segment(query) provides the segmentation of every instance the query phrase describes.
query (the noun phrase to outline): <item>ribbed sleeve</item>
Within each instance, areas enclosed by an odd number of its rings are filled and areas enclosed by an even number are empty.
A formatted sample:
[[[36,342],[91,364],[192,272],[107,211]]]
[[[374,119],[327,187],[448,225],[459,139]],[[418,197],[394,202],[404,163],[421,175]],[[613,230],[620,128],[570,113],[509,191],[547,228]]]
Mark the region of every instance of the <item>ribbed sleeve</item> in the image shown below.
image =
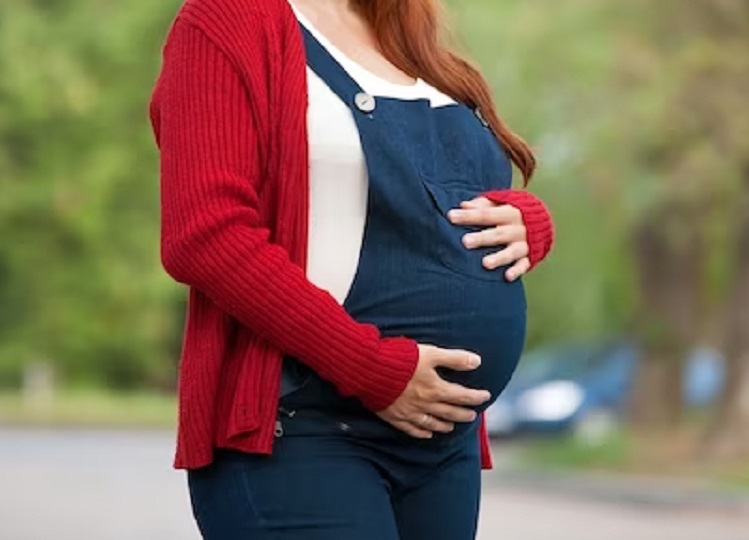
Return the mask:
[[[481,195],[497,204],[508,204],[515,207],[521,212],[527,231],[527,239],[529,246],[529,258],[532,268],[542,261],[550,252],[554,242],[554,229],[552,219],[549,211],[542,201],[528,191],[522,190],[496,190]]]
[[[326,379],[334,383],[342,395],[358,397],[370,410],[382,410],[399,396],[414,372],[418,354],[416,343],[404,338],[382,338],[375,327],[355,322],[329,294],[310,283],[299,266],[291,262],[287,252],[270,241],[270,231],[263,226],[258,198],[258,187],[275,179],[262,177],[258,136],[253,120],[252,99],[230,59],[198,28],[178,19],[172,29],[165,51],[162,72],[153,99],[152,120],[161,154],[162,262],[168,273],[178,281],[194,287],[209,297],[217,306],[287,354],[298,357]],[[284,99],[306,100],[306,95],[293,95]]]

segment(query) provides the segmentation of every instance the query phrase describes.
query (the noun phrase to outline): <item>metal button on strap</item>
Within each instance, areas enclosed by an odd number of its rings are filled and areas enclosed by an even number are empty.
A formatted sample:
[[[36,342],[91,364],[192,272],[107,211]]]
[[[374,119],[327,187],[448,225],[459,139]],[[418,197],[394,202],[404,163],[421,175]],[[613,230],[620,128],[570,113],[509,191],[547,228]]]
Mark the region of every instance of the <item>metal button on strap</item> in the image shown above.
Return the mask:
[[[376,107],[376,103],[375,98],[371,95],[365,92],[361,92],[356,94],[354,98],[354,102],[356,106],[361,112],[366,113],[370,113],[374,111]]]
[[[489,127],[489,123],[488,122],[484,116],[480,108],[476,107],[474,110],[475,115],[483,126],[485,127]]]

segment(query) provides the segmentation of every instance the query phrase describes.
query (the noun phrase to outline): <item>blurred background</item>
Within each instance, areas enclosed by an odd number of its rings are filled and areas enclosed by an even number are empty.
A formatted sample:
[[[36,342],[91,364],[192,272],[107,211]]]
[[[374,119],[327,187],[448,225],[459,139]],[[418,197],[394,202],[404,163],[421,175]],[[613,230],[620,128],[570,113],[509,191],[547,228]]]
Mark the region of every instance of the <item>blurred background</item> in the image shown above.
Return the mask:
[[[599,538],[604,526],[607,538],[726,540],[749,538],[749,111],[749,0],[456,0],[448,3],[460,46],[481,65],[494,88],[500,114],[537,149],[540,168],[530,187],[550,205],[557,224],[557,243],[551,257],[528,277],[530,325],[527,355],[506,393],[487,413],[497,455],[497,470],[487,474],[481,539]],[[158,162],[147,119],[147,102],[160,62],[160,48],[180,0],[1,0],[0,13],[0,539],[89,538],[195,539],[182,474],[170,470],[175,410],[175,386],[185,295],[161,270],[158,252]]]

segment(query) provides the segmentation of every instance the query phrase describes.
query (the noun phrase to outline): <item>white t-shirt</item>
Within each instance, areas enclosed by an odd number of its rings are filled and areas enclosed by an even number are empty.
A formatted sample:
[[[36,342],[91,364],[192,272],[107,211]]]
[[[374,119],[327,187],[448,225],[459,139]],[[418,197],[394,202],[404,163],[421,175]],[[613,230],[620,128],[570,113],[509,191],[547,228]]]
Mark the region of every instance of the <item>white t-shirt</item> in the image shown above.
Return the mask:
[[[309,104],[307,120],[310,156],[310,213],[307,275],[312,283],[330,292],[338,302],[343,303],[352,284],[358,264],[366,216],[368,188],[368,174],[356,124],[350,110],[316,73],[307,67]],[[453,104],[454,100],[420,79],[410,86],[392,83],[368,71],[347,57],[320,33],[299,10],[294,9],[298,19],[359,85],[366,92],[372,95],[407,100],[428,99],[433,108]]]

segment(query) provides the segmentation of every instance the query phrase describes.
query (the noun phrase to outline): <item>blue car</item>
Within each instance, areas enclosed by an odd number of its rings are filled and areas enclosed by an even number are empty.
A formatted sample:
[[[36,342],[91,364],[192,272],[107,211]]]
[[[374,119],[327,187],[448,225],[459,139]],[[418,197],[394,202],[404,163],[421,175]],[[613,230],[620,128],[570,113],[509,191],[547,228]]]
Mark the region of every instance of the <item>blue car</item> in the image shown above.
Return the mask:
[[[486,412],[487,427],[490,435],[496,437],[524,433],[557,433],[576,430],[592,425],[609,426],[615,424],[626,411],[640,355],[637,347],[627,340],[613,343],[575,344],[537,349],[526,354],[512,380],[499,398]],[[692,351],[687,360],[683,384],[685,403],[692,408],[711,404],[720,394],[724,384],[724,364],[720,354],[710,348],[699,348]]]

